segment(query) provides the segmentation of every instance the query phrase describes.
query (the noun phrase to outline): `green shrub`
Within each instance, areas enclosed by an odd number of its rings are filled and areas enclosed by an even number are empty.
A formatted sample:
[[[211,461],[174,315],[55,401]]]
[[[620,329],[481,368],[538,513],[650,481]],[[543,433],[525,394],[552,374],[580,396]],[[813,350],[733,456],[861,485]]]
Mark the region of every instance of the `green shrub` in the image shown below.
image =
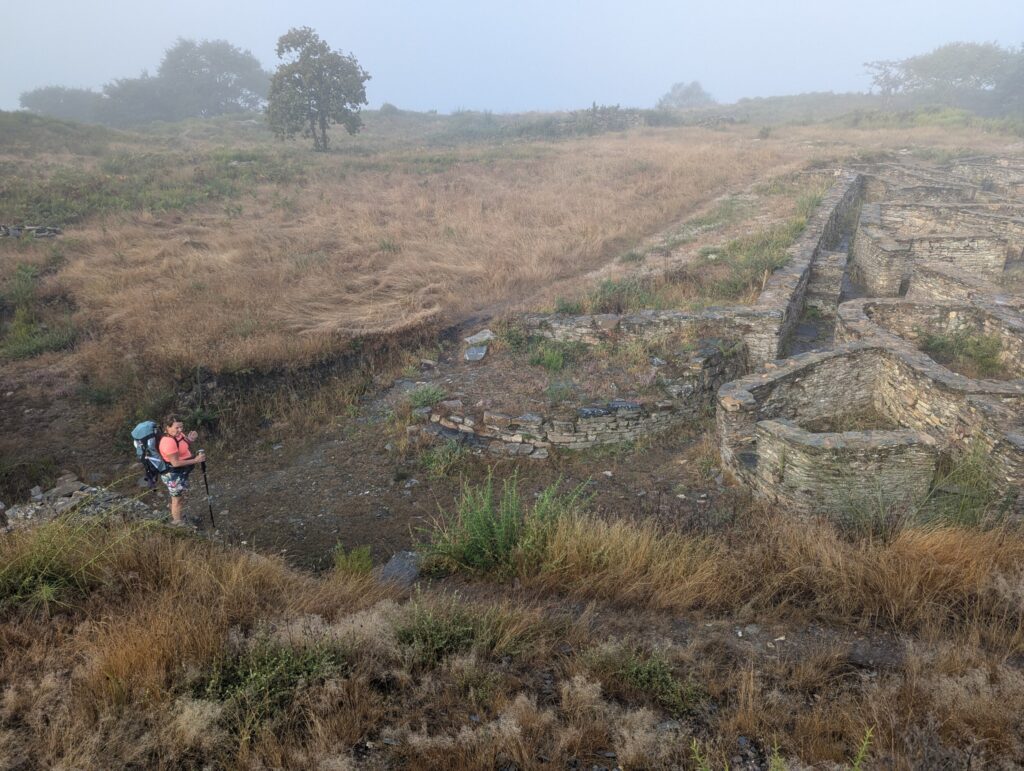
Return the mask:
[[[311,646],[292,647],[266,638],[258,638],[249,646],[216,661],[204,681],[200,681],[193,690],[196,696],[226,702],[226,708],[221,719],[227,728],[244,742],[252,738],[265,724],[283,715],[308,688],[345,673],[348,668],[346,652],[339,646],[325,642]]]
[[[516,324],[503,324],[499,331],[499,339],[503,345],[513,352],[520,353],[529,349],[531,343],[531,339],[524,328]]]
[[[422,666],[436,665],[447,656],[469,650],[477,639],[478,631],[477,627],[478,617],[460,604],[452,600],[438,603],[429,603],[419,598],[410,604],[405,618],[396,628],[395,632],[398,642],[409,649],[413,661]]]
[[[366,545],[352,548],[347,553],[343,545],[339,543],[333,551],[333,564],[335,571],[349,575],[363,575],[372,572],[373,565],[370,546]]]
[[[659,652],[647,652],[635,648],[610,647],[597,650],[589,655],[589,663],[595,674],[601,678],[612,693],[628,698],[634,698],[639,695],[652,701],[672,715],[678,717],[693,709],[699,698],[699,693],[693,685],[682,680],[676,676],[669,662]]]
[[[435,384],[426,384],[413,390],[409,395],[410,404],[414,408],[430,407],[443,400],[445,396],[444,390]]]
[[[418,593],[405,608],[395,627],[395,639],[403,646],[412,666],[433,667],[452,655],[472,650],[484,656],[524,655],[531,646],[544,637],[546,625],[538,624],[536,618],[528,618],[525,623],[519,612],[500,605],[475,606],[464,603],[456,596],[444,596],[429,599]]]
[[[645,281],[635,278],[615,279],[605,279],[594,289],[589,298],[589,305],[592,312],[597,313],[614,313],[619,314],[656,306],[656,296]]]
[[[921,336],[919,347],[937,362],[956,370],[970,377],[996,377],[1005,378],[1008,374],[1001,359],[1002,347],[1000,338],[996,335],[979,334],[964,329],[950,333],[926,333]]]
[[[443,569],[460,569],[476,572],[508,573],[519,562],[531,563],[540,558],[545,544],[558,520],[581,507],[583,500],[583,486],[565,494],[559,492],[557,483],[542,491],[531,508],[525,505],[518,490],[518,481],[516,477],[503,481],[500,497],[495,494],[493,478],[490,474],[480,486],[464,485],[453,518],[437,521],[429,533],[430,542],[425,548],[429,563]]]
[[[580,315],[583,311],[582,303],[577,300],[571,300],[559,297],[556,301],[555,306],[555,313],[566,315]]]
[[[550,372],[560,372],[565,366],[565,356],[563,351],[559,347],[543,344],[536,347],[529,357],[529,363],[532,365],[542,366]]]

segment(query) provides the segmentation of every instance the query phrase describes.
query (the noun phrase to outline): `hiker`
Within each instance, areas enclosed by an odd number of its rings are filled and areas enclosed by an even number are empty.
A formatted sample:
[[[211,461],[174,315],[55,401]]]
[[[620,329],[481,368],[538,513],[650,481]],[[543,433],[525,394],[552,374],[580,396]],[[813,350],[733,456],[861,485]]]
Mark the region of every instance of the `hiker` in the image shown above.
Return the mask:
[[[191,444],[199,438],[197,432],[193,431],[186,435],[180,418],[171,414],[164,422],[164,436],[160,439],[158,448],[161,458],[171,467],[160,475],[170,494],[170,513],[172,526],[186,524],[182,512],[181,498],[189,489],[188,477],[195,466],[205,461],[205,454],[201,449],[197,455],[192,454]]]

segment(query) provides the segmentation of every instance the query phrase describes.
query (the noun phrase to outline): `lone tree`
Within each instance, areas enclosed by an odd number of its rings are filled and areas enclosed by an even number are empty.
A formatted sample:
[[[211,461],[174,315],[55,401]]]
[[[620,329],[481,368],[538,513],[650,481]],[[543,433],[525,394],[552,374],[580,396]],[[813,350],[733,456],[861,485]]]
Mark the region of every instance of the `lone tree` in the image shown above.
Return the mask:
[[[279,66],[272,79],[268,102],[268,121],[275,134],[283,138],[290,138],[301,132],[305,136],[312,136],[315,150],[324,152],[328,146],[327,128],[332,123],[342,124],[349,134],[354,134],[363,126],[358,109],[367,103],[364,83],[371,78],[360,66],[353,56],[334,51],[310,27],[292,28],[278,39],[276,50],[279,59],[290,58]]]
[[[668,92],[658,101],[657,109],[682,110],[710,106],[716,104],[714,99],[701,85],[697,80],[688,83],[682,82],[675,83]]]

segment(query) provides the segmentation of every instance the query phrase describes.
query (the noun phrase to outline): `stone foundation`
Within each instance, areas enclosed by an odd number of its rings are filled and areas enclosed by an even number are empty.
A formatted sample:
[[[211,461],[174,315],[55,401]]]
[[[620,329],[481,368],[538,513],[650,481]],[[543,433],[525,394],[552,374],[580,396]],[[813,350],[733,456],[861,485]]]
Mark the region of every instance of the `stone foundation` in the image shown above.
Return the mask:
[[[987,234],[941,235],[924,234],[913,236],[899,235],[906,232],[905,223],[899,227],[883,225],[880,204],[868,204],[863,207],[852,247],[851,258],[851,274],[855,282],[862,286],[869,297],[894,297],[905,293],[915,264],[920,261],[940,261],[949,263],[965,273],[995,279],[1005,271],[1010,247],[1006,238]]]
[[[663,379],[658,385],[662,398],[642,400],[621,399],[584,405],[565,405],[546,413],[530,413],[515,415],[481,409],[468,409],[459,401],[442,402],[429,412],[427,432],[441,438],[472,442],[494,454],[542,459],[548,457],[550,448],[583,449],[601,445],[632,441],[680,423],[699,419],[713,410],[715,395],[720,385],[747,370],[746,350],[743,345],[719,339],[698,341],[696,350],[682,355],[672,364],[682,375]]]
[[[837,478],[858,480],[862,488],[878,485],[889,493],[926,490],[933,480],[935,464],[926,459],[936,453],[960,454],[979,442],[989,453],[1000,484],[1017,495],[1024,484],[1024,435],[1020,421],[1024,413],[1024,385],[970,380],[949,372],[909,346],[889,346],[870,341],[839,344],[833,351],[802,354],[769,369],[721,386],[718,396],[717,426],[724,466],[763,496],[805,512],[823,509],[816,501],[832,500],[830,487]],[[814,420],[871,410],[891,420],[897,430],[815,433],[796,430]],[[797,470],[779,475],[779,456],[784,448],[802,458]],[[788,422],[761,427],[764,421]]]

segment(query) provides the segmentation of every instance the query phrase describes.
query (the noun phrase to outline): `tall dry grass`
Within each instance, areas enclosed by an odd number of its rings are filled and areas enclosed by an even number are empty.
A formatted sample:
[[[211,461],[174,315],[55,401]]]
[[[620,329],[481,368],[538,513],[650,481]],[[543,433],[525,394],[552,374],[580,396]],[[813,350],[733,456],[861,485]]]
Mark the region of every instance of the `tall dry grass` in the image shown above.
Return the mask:
[[[585,515],[560,520],[539,563],[521,566],[520,580],[540,589],[673,612],[701,609],[723,613],[738,608],[769,615],[787,614],[833,623],[856,621],[907,633],[938,626],[976,629],[980,637],[1015,653],[1024,650],[1024,607],[1020,603],[1020,587],[1024,581],[1024,539],[1019,532],[1000,530],[979,531],[956,527],[906,528],[888,540],[848,540],[829,522],[800,522],[781,515],[754,510],[751,521],[726,539],[719,536],[691,537],[672,533],[646,522],[608,521]]]
[[[133,355],[171,369],[186,370],[199,364],[217,371],[304,363],[342,348],[352,336],[394,332],[524,297],[556,279],[577,274],[612,258],[618,251],[726,191],[746,186],[763,174],[789,170],[801,161],[801,153],[748,141],[743,135],[688,129],[557,143],[534,143],[510,151],[501,147],[456,149],[453,162],[426,173],[415,157],[396,160],[384,153],[353,169],[345,157],[320,156],[302,185],[261,186],[240,203],[245,213],[231,217],[213,210],[187,218],[143,214],[108,218],[74,231],[80,241],[54,278],[74,296],[78,324],[93,329],[97,339],[83,347]]]
[[[867,765],[899,768],[1012,765],[1020,761],[1024,679],[1019,673],[1022,540],[1018,534],[950,529],[909,531],[886,542],[846,541],[824,527],[800,526],[765,513],[716,536],[685,538],[650,527],[575,517],[532,546],[532,570],[501,584],[460,585],[464,596],[430,583],[408,599],[376,584],[365,572],[349,570],[317,577],[287,569],[281,562],[152,529],[86,528],[62,523],[0,540],[0,564],[16,566],[17,575],[68,589],[45,606],[10,590],[33,581],[6,582],[0,625],[0,767],[348,767],[362,758],[382,766],[468,769],[515,763],[523,769],[610,758],[629,766],[670,769],[693,762],[694,748],[717,769],[736,754],[740,736],[762,760],[773,754],[791,765],[850,763],[870,729]],[[789,629],[790,641],[773,649],[735,637],[733,622]],[[850,640],[882,637],[884,660],[871,666],[851,653]],[[88,582],[62,581],[87,566]],[[683,621],[682,633],[662,636]]]

